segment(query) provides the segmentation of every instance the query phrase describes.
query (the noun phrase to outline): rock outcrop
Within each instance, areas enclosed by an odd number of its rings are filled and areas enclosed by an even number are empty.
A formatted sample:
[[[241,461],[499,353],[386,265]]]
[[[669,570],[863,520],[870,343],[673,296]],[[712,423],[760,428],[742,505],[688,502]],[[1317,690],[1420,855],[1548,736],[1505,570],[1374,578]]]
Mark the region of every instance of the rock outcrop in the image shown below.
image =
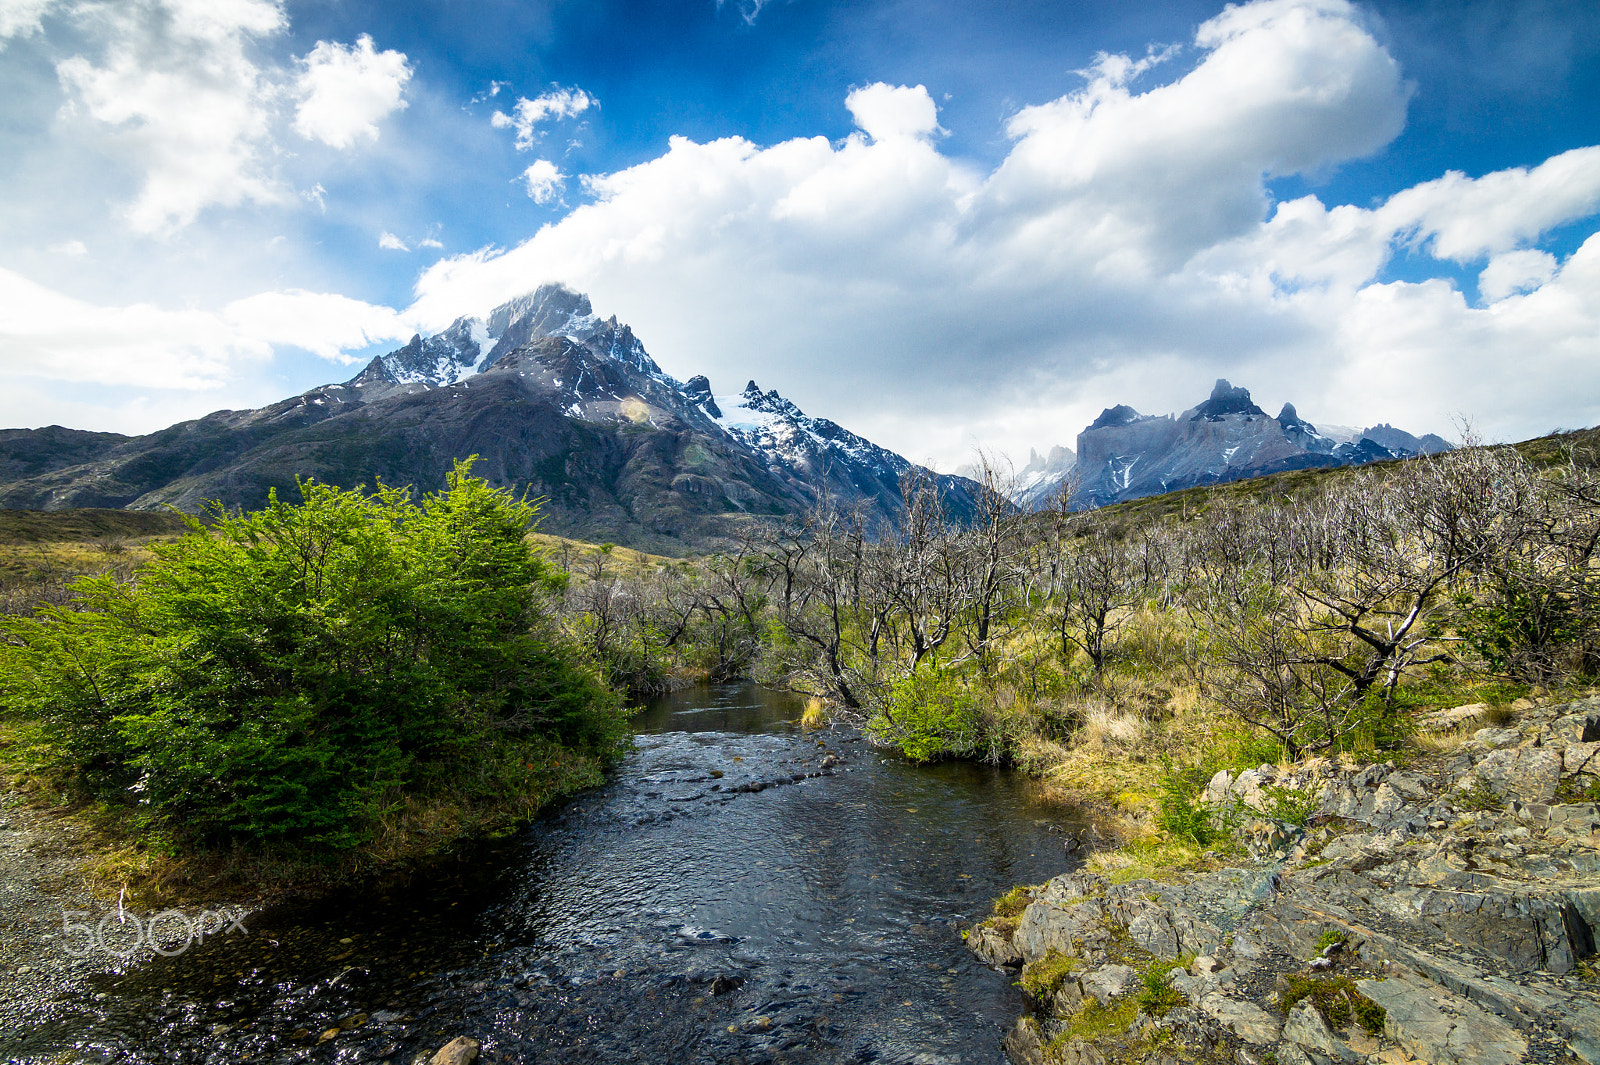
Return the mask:
[[[1078,871],[1039,886],[1017,919],[991,919],[968,934],[968,945],[993,965],[1025,965],[1023,986],[1040,991],[1003,1044],[1016,1065],[1129,1061],[1309,1064],[1427,1062],[1442,1065],[1507,1065],[1520,1061],[1600,1063],[1600,986],[1594,966],[1600,911],[1600,697],[1555,707],[1526,709],[1512,725],[1478,729],[1453,751],[1422,764],[1346,766],[1323,760],[1216,775],[1200,798],[1247,837],[1257,861],[1168,883],[1142,879],[1118,884]],[[1447,712],[1434,719],[1435,727],[1471,729],[1473,715]],[[1302,816],[1276,821],[1290,807]]]

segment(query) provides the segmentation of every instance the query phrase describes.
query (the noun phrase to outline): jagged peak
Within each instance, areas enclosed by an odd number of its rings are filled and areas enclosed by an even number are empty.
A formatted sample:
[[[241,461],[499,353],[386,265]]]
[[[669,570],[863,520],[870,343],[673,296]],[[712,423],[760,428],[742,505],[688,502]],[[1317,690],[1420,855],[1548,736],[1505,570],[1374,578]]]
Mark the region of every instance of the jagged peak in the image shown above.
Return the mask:
[[[1259,415],[1266,418],[1265,412],[1252,401],[1249,391],[1244,387],[1231,385],[1227,379],[1218,378],[1208,399],[1194,408],[1189,420],[1196,421],[1205,418],[1215,419],[1231,414]]]
[[[1144,416],[1130,406],[1122,404],[1104,409],[1091,425],[1089,429],[1105,428],[1126,425],[1141,420]]]

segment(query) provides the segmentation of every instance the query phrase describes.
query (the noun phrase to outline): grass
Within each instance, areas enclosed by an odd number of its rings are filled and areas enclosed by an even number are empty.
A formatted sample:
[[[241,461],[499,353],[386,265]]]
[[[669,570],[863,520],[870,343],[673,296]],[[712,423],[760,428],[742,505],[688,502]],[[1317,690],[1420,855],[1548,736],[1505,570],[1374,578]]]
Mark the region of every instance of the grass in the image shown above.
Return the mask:
[[[1140,974],[1143,987],[1136,1000],[1141,1012],[1151,1017],[1161,1017],[1171,1010],[1188,1004],[1188,997],[1169,983],[1168,974],[1178,963],[1174,962],[1166,964],[1157,964],[1149,967]]]
[[[1018,885],[993,902],[993,915],[1004,918],[1018,918],[1031,902],[1033,888],[1025,886]]]
[[[1470,811],[1499,812],[1505,808],[1505,802],[1489,783],[1480,777],[1474,777],[1472,787],[1456,792],[1457,803],[1463,808]]]
[[[1026,965],[1017,984],[1032,998],[1039,1001],[1046,1001],[1057,992],[1070,974],[1082,966],[1078,959],[1053,949],[1043,956]]]

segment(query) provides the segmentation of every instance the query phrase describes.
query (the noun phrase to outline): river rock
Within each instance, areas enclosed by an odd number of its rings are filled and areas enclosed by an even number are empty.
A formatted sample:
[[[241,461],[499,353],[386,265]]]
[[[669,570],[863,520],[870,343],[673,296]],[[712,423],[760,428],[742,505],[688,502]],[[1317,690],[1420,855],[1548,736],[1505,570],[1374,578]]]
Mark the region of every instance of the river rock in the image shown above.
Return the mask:
[[[1024,1016],[1019,1018],[1002,1039],[1002,1048],[1013,1065],[1044,1065],[1044,1041],[1037,1022],[1033,1018]]]
[[[457,1037],[436,1052],[430,1060],[429,1065],[471,1065],[479,1056],[480,1044],[477,1040],[467,1037]]]
[[[1202,796],[1209,804],[1231,806],[1268,784],[1317,792],[1320,805],[1311,834],[1286,854],[1268,850],[1260,864],[1178,876],[1175,884],[1145,878],[1114,885],[1082,873],[1050,881],[1022,912],[1013,945],[1027,959],[1058,949],[1083,963],[1050,1002],[1038,1002],[1041,1038],[1063,1031],[1063,1019],[1118,994],[1105,977],[1160,966],[1164,960],[1194,953],[1192,971],[1175,970],[1168,979],[1190,1004],[1141,1021],[1134,1031],[1096,1036],[1074,1055],[1098,1053],[1108,1060],[1148,1060],[1153,1046],[1179,1060],[1261,1063],[1274,1054],[1280,1065],[1353,1065],[1357,1062],[1506,1063],[1525,1060],[1600,1063],[1600,989],[1577,972],[1600,938],[1600,803],[1560,803],[1560,781],[1594,780],[1600,752],[1600,698],[1569,707],[1523,708],[1516,728],[1403,768],[1385,763],[1347,768],[1325,762],[1216,774]],[[1333,1029],[1309,998],[1283,1018],[1272,987],[1290,988],[1292,980],[1319,980],[1330,994],[1353,985],[1388,1013],[1382,1036]],[[1507,799],[1504,810],[1466,809],[1462,799],[1475,780],[1487,783]],[[1343,950],[1323,950],[1328,932],[1340,933]],[[1159,1040],[1147,1039],[1151,1025],[1166,1032]]]
[[[986,924],[979,924],[968,933],[967,942],[969,949],[988,965],[998,968],[1009,966],[1021,965],[1024,959],[1022,953],[1013,943],[1011,938],[995,928]]]

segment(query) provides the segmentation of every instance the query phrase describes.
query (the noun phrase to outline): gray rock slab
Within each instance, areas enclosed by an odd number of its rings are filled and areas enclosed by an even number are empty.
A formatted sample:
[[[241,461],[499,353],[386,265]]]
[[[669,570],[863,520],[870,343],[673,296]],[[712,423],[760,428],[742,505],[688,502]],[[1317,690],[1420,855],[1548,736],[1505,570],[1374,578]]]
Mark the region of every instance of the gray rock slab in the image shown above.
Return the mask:
[[[1386,979],[1357,981],[1358,990],[1386,1010],[1385,1033],[1413,1055],[1431,1065],[1512,1065],[1526,1060],[1528,1042],[1513,1026],[1435,984],[1410,974],[1398,972]]]
[[[1283,1025],[1282,1034],[1283,1039],[1315,1052],[1328,1059],[1350,1065],[1365,1061],[1364,1055],[1358,1054],[1333,1032],[1319,1011],[1307,1000],[1294,1007],[1290,1012]]]

